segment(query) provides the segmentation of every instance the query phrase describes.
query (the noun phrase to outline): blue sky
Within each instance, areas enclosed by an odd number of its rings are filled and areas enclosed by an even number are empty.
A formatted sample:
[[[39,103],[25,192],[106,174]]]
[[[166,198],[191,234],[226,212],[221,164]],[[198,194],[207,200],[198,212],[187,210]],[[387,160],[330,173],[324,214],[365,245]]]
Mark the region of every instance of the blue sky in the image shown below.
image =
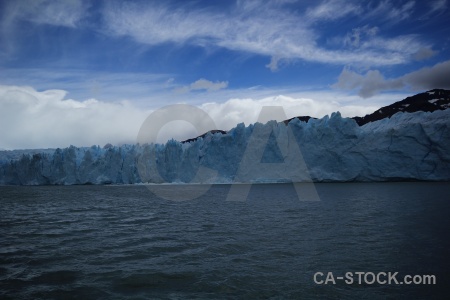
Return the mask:
[[[239,121],[250,123],[256,121],[255,111],[263,105],[283,105],[289,117],[296,115],[312,115],[319,117],[338,109],[346,116],[361,115],[412,94],[434,88],[450,88],[450,51],[449,0],[428,1],[351,1],[347,0],[303,1],[280,0],[274,1],[87,1],[80,0],[52,1],[37,0],[32,1],[0,1],[0,101],[3,123],[0,132],[0,148],[67,146],[67,142],[81,147],[89,143],[102,143],[107,138],[116,143],[131,141],[130,131],[134,134],[145,114],[164,105],[183,102],[199,106],[212,115],[218,127],[229,129]],[[113,119],[125,130],[121,138],[100,129],[93,119],[103,122]],[[62,132],[53,138],[42,136],[54,124],[61,124]],[[88,123],[85,129],[89,134],[69,129],[80,123]],[[7,130],[5,126],[19,129]]]

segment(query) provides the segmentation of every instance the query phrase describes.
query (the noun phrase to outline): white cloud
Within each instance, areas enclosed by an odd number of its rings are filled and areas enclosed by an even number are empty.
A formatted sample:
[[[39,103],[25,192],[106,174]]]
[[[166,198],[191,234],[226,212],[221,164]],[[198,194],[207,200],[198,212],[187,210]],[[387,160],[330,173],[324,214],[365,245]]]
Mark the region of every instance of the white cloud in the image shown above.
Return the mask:
[[[182,8],[173,8],[161,3],[154,3],[148,6],[144,6],[133,3],[108,2],[104,12],[104,16],[109,33],[119,36],[131,36],[136,40],[145,44],[154,45],[166,42],[172,42],[183,43],[190,39],[212,36],[212,32],[218,30],[220,25],[224,21],[221,15],[216,16],[203,13],[199,11],[189,11]]]
[[[270,63],[265,66],[270,69],[273,72],[278,71],[279,66],[280,58],[275,56],[272,56]]]
[[[70,99],[65,99],[66,92],[61,90],[48,90],[40,92],[30,87],[0,86],[0,148],[11,149],[26,148],[66,147],[72,144],[78,146],[89,146],[95,144],[103,145],[109,142],[120,143],[134,143],[140,126],[148,113],[137,109],[127,102],[115,103],[106,103],[92,99],[84,101],[78,101]]]
[[[409,35],[387,38],[377,33],[376,37],[363,26],[348,35],[344,46],[354,46],[331,49],[320,43],[324,35],[322,21],[335,22],[342,18],[351,16],[361,21],[369,19],[386,20],[397,22],[409,18],[415,7],[415,1],[409,1],[399,4],[389,0],[378,1],[378,5],[372,6],[373,2],[363,3],[355,1],[333,0],[320,1],[317,5],[294,10],[289,9],[290,1],[237,1],[236,5],[226,10],[221,11],[196,8],[192,5],[176,5],[166,2],[141,3],[118,1],[106,1],[100,8],[102,27],[98,28],[99,23],[87,23],[93,21],[88,18],[91,12],[89,2],[82,0],[52,1],[48,0],[39,0],[31,1],[20,0],[7,2],[0,21],[2,34],[7,37],[8,45],[0,46],[0,55],[14,54],[15,26],[19,21],[76,28],[81,25],[117,37],[130,37],[139,43],[152,46],[167,43],[213,48],[221,47],[226,49],[273,57],[267,67],[273,71],[277,70],[280,62],[300,60],[322,63],[360,65],[367,67],[401,64],[410,61],[413,53],[430,46],[423,43],[418,36]],[[432,9],[442,9],[447,3],[440,0],[432,3]],[[363,40],[364,35],[374,37]]]
[[[413,11],[415,5],[415,1],[409,1],[405,3],[400,7],[399,8],[393,7],[389,10],[389,11],[387,15],[388,18],[397,22],[398,22],[407,18],[409,18]]]
[[[403,88],[404,86],[403,82],[399,79],[395,80],[386,80],[381,73],[377,70],[370,70],[364,75],[359,74],[348,69],[344,69],[340,75],[338,81],[334,86],[334,87],[342,89],[347,89],[349,90],[358,89],[358,95],[364,98],[369,98],[382,91],[391,90],[395,90]]]
[[[83,101],[92,98],[101,99],[105,99],[109,102],[113,101],[130,100],[147,108],[149,105],[160,106],[167,103],[167,99],[163,99],[162,94],[166,94],[175,86],[173,74],[157,74],[137,72],[121,72],[117,73],[111,72],[103,72],[79,69],[57,68],[40,69],[20,68],[3,68],[0,72],[0,83],[7,85],[32,86],[38,90],[58,89],[69,91],[69,97]]]
[[[377,27],[366,26],[353,28],[352,30],[343,36],[336,36],[328,40],[329,45],[341,46],[355,53],[360,52],[373,51],[376,53],[384,53],[391,55],[392,62],[397,61],[397,63],[405,62],[408,59],[420,60],[426,59],[432,56],[437,52],[432,51],[430,46],[426,46],[423,42],[420,42],[418,35],[411,34],[407,35],[400,35],[393,38],[387,38],[380,35],[380,29]]]
[[[339,19],[345,16],[353,14],[358,14],[362,12],[362,8],[358,5],[353,4],[348,1],[332,0],[327,0],[314,7],[307,9],[306,14],[305,14],[308,19],[312,21],[329,20],[334,20]]]
[[[85,1],[81,0],[52,1],[50,0],[34,0],[32,1],[21,0],[9,1],[3,13],[4,18],[1,26],[7,26],[18,21],[25,21],[40,24],[44,24],[69,27],[76,27],[80,21],[85,15],[85,13],[89,6]]]
[[[0,58],[6,59],[10,59],[16,55],[17,46],[17,42],[24,33],[23,28],[21,28],[20,23],[26,23],[36,25],[45,25],[60,26],[70,28],[78,28],[83,18],[87,16],[87,12],[90,6],[85,0],[68,0],[64,1],[38,0],[29,1],[25,0],[12,0],[4,2],[0,11],[0,40],[3,40],[0,44]],[[26,30],[26,34],[30,34],[29,26]]]
[[[419,61],[427,59],[437,54],[438,52],[428,47],[422,47],[424,48],[420,48],[419,50],[412,54],[412,58],[415,60]]]
[[[423,47],[417,36],[411,36],[386,39],[379,35],[372,43],[365,43],[358,51],[343,48],[335,50],[322,47],[319,42],[321,34],[314,26],[319,20],[335,20],[351,14],[365,14],[359,6],[345,1],[332,0],[323,2],[317,6],[303,12],[288,11],[282,4],[267,4],[261,1],[239,2],[235,9],[225,12],[215,12],[204,9],[186,9],[186,5],[175,8],[162,3],[144,7],[130,3],[108,3],[103,12],[105,24],[105,32],[110,35],[120,37],[130,37],[140,43],[151,45],[167,43],[186,44],[203,47],[221,47],[236,51],[240,51],[274,57],[268,67],[275,71],[281,59],[300,59],[314,62],[340,64],[360,64],[366,66],[378,66],[405,63],[411,59],[411,48]],[[413,2],[408,2],[396,11],[389,1],[385,1],[395,15],[403,16],[408,12]],[[380,13],[386,14],[384,10]]]
[[[366,25],[362,27],[353,28],[351,32],[346,35],[343,39],[343,44],[347,46],[358,47],[362,44],[360,43],[365,39],[363,38],[369,37],[369,38],[374,36],[379,32],[379,28],[377,27],[371,27],[367,25]]]
[[[53,90],[37,91],[33,88],[24,86],[4,86],[0,87],[0,149],[48,148],[55,147],[103,145],[108,144],[135,143],[140,126],[153,110],[143,110],[126,101],[111,103],[92,99],[81,101],[66,98],[66,91],[60,90]],[[295,95],[285,95],[258,97],[254,90],[248,90],[248,97],[234,97],[223,102],[211,102],[200,104],[199,107],[209,114],[215,122],[218,129],[228,130],[240,123],[250,124],[256,122],[260,111],[263,106],[282,106],[288,118],[303,115],[309,115],[315,117],[322,117],[335,111],[339,111],[345,116],[365,115],[378,109],[381,104],[367,105],[360,102],[360,97],[350,96],[336,92],[306,92]],[[173,137],[183,140],[203,133],[197,133],[185,122],[179,121],[167,124],[160,133],[157,141],[164,142]],[[390,101],[384,96],[371,102]],[[235,93],[245,95],[244,91],[238,89]]]
[[[201,90],[214,91],[226,88],[228,86],[228,82],[224,81],[218,82],[212,82],[208,80],[204,79],[199,79],[190,85],[190,89],[193,90]]]
[[[212,92],[210,91],[216,91],[227,88],[229,82],[225,81],[220,81],[213,82],[202,78],[192,83],[188,86],[179,87],[174,90],[177,93],[186,93],[190,91],[196,91],[196,90]]]
[[[386,91],[399,90],[410,87],[414,90],[428,90],[437,88],[450,89],[450,61],[446,61],[437,64],[431,67],[425,67],[416,71],[408,73],[398,78],[387,79],[377,70],[370,70],[364,76],[346,68],[341,72],[337,83],[332,86],[336,88],[346,90],[357,90],[359,95],[364,98],[369,98],[381,92]]]
[[[430,12],[430,14],[436,13],[440,13],[444,11],[447,7],[447,0],[437,0],[435,1],[430,1],[429,3],[431,7]]]
[[[288,119],[298,116],[310,116],[320,118],[333,112],[340,111],[344,117],[363,116],[376,110],[381,106],[361,104],[360,98],[340,95],[342,101],[336,100],[337,93],[333,93],[314,92],[310,95],[316,98],[309,97],[308,93],[302,93],[307,97],[297,96],[286,96],[280,95],[267,97],[259,99],[245,98],[236,98],[220,103],[215,102],[203,104],[199,106],[210,115],[219,129],[228,130],[236,126],[236,124],[243,122],[247,125],[257,122],[262,106],[282,106]],[[401,100],[391,96],[389,100],[396,101]],[[386,99],[381,100],[386,102]]]
[[[427,3],[429,7],[429,9],[424,15],[420,17],[420,20],[425,20],[431,18],[429,17],[434,17],[440,15],[446,11],[447,7],[447,0],[437,0],[433,1],[428,1]]]
[[[397,6],[393,1],[389,0],[378,1],[376,6],[370,7],[372,2],[369,3],[369,7],[365,16],[367,18],[375,18],[379,20],[383,20],[392,23],[397,23],[403,20],[410,18],[410,17],[414,10],[415,5],[415,1],[408,1],[404,3],[400,6]]]

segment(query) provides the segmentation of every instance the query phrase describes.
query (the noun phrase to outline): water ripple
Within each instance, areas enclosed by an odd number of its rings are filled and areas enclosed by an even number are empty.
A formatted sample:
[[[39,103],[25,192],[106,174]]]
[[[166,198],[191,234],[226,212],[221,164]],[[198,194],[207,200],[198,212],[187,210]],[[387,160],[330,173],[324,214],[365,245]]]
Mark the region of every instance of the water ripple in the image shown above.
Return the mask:
[[[163,299],[250,298],[278,299],[283,298],[367,298],[441,296],[447,290],[442,286],[399,287],[393,286],[349,286],[342,284],[331,286],[319,286],[314,284],[312,277],[316,271],[343,273],[347,271],[396,271],[415,274],[436,274],[444,283],[448,277],[449,261],[447,253],[450,246],[448,236],[450,206],[448,185],[437,183],[385,184],[328,184],[316,185],[322,201],[315,203],[298,202],[292,185],[257,185],[253,186],[247,202],[225,202],[229,185],[215,186],[200,199],[184,202],[171,202],[156,198],[144,187],[131,186],[13,187],[0,187],[0,298],[5,299],[64,299],[159,298]]]

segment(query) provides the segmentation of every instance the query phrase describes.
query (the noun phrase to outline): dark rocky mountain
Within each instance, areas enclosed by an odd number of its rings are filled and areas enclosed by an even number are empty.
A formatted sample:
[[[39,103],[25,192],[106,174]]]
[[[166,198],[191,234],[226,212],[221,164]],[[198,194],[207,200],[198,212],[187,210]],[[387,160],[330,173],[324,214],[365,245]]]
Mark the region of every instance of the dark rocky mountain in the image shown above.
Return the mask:
[[[433,90],[415,95],[381,108],[371,114],[361,117],[353,117],[354,120],[361,126],[368,123],[386,118],[389,118],[398,112],[408,112],[410,113],[419,111],[430,112],[437,110],[444,110],[450,107],[450,90],[434,89]]]
[[[429,91],[415,95],[381,108],[374,112],[363,117],[352,117],[359,126],[386,118],[389,118],[398,112],[406,112],[411,113],[419,111],[430,112],[437,110],[444,110],[450,107],[450,90],[438,89],[434,89]],[[182,141],[182,143],[191,142],[196,140],[201,137],[203,138],[210,132],[213,134],[219,132],[225,135],[226,131],[220,130],[212,130],[197,137]],[[287,125],[292,120],[296,118],[303,122],[307,122],[311,119],[317,119],[309,116],[298,116],[282,121]]]
[[[295,119],[299,119],[300,121],[307,122],[311,119],[318,119],[313,117],[307,116],[296,116],[298,117],[294,117],[283,121],[285,124],[286,126],[291,120]]]
[[[227,132],[223,130],[211,130],[201,135],[194,138],[191,138],[183,141],[180,143],[187,143],[192,142],[198,139],[199,138],[203,138],[209,133],[214,134],[219,132],[223,134],[226,134]]]

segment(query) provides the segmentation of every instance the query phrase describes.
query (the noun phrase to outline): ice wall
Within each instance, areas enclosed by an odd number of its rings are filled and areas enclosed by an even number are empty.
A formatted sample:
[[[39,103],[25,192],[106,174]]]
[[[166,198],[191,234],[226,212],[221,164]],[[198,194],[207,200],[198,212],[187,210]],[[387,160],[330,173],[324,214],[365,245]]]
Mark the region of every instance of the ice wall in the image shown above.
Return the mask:
[[[192,142],[183,144],[172,140],[165,144],[125,145],[118,147],[98,147],[82,148],[72,147],[39,153],[22,151],[18,159],[11,151],[0,151],[0,185],[86,184],[104,184],[111,183],[126,184],[146,182],[158,183],[167,182],[223,183],[244,182],[313,181],[317,182],[338,181],[438,180],[450,181],[450,109],[432,112],[398,113],[388,118],[359,127],[353,119],[343,118],[338,112],[320,119],[304,122],[294,119],[287,125],[273,121],[264,125],[259,123],[246,127],[241,123],[227,133],[209,134]]]

